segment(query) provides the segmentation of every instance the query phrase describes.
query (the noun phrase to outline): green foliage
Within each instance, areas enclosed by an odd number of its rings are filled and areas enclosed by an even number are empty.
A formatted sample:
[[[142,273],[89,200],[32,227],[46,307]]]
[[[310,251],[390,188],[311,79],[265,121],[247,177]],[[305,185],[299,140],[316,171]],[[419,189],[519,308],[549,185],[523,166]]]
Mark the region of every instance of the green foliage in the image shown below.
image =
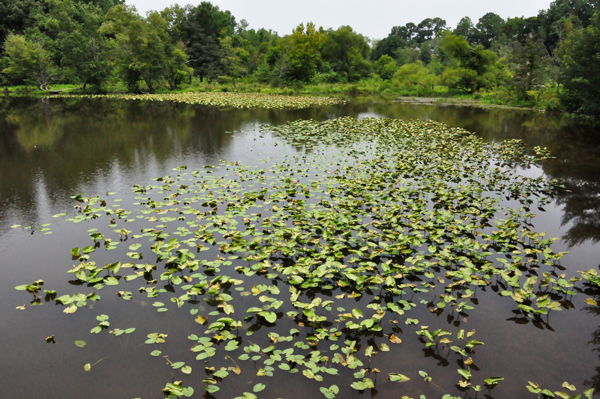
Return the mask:
[[[566,34],[564,24],[566,20],[570,20],[572,25],[577,29],[582,29],[588,27],[593,21],[593,16],[596,9],[597,11],[597,2],[594,0],[555,0],[550,5],[549,10],[542,10],[538,16],[539,31],[544,32],[540,37],[544,42],[547,48],[553,50],[558,47],[561,41],[564,40]]]
[[[394,76],[394,83],[404,87],[409,87],[419,86],[426,90],[432,90],[439,79],[433,74],[423,65],[421,61],[417,61],[416,63],[408,64],[404,65],[398,69]]]
[[[52,82],[69,84],[68,88],[93,87],[97,91],[126,89],[130,92],[172,90],[218,90],[279,92],[336,93],[376,92],[415,95],[474,96],[483,102],[558,109],[562,105],[572,112],[595,114],[597,105],[597,62],[593,61],[598,33],[595,0],[556,0],[536,16],[504,19],[496,14],[487,13],[476,22],[463,17],[451,34],[442,18],[427,18],[420,22],[393,27],[387,37],[370,45],[369,40],[348,26],[326,30],[311,23],[299,25],[291,34],[282,37],[268,29],[252,29],[246,20],[239,21],[228,11],[206,1],[194,6],[173,6],[141,16],[134,7],[126,6],[122,0],[0,0],[0,71],[0,85],[29,85],[44,89]]]
[[[370,72],[371,67],[367,60],[370,51],[369,46],[364,36],[353,31],[350,26],[343,26],[338,29],[328,31],[327,38],[324,45],[323,52],[325,59],[329,61],[336,70],[344,74],[348,82],[357,80],[361,77],[368,76]]]
[[[20,35],[10,35],[5,42],[5,48],[7,59],[7,66],[2,72],[8,75],[14,79],[21,80],[26,84],[34,85],[43,90],[47,89],[48,84],[58,77],[58,70],[52,59],[51,55],[39,42],[28,39],[24,36]]]
[[[399,66],[406,64],[414,63],[418,61],[420,56],[420,52],[419,49],[411,48],[398,48],[394,54],[395,57]]]
[[[313,23],[308,23],[307,25],[301,24],[294,30],[292,34],[280,40],[274,50],[270,52],[269,57],[271,60],[271,64],[276,66],[279,71],[279,78],[288,79],[297,81],[308,82],[317,71],[322,63],[321,50],[326,37],[323,32],[317,29]]]
[[[248,52],[242,48],[233,46],[233,38],[230,36],[221,39],[222,57],[222,62],[226,72],[234,79],[233,83],[235,87],[235,78],[239,77],[245,74],[247,71],[242,64],[249,58]]]
[[[512,54],[511,61],[515,64],[514,72],[514,76],[511,81],[511,85],[519,98],[523,99],[527,98],[529,92],[545,89],[549,74],[552,70],[553,65],[541,40],[535,40],[528,38],[518,45]]]
[[[377,74],[383,79],[390,80],[394,75],[398,68],[396,63],[393,58],[387,55],[383,55],[379,60],[374,63],[374,69]]]
[[[455,89],[464,90],[470,92],[476,91],[478,85],[477,83],[478,79],[477,72],[471,69],[464,68],[460,67],[453,67],[445,70],[443,74],[442,79],[443,83],[450,88]]]
[[[221,11],[218,6],[214,6],[209,2],[204,1],[195,7],[188,6],[183,8],[176,5],[168,9],[167,13],[171,15],[166,19],[172,21],[172,40],[185,43],[186,52],[189,57],[189,66],[194,69],[195,74],[203,78],[214,79],[222,74],[226,67],[222,62],[222,50],[220,44],[221,39],[233,35],[236,26],[235,19],[229,11]]]
[[[489,49],[495,40],[498,40],[502,36],[505,23],[504,19],[498,15],[490,12],[481,17],[476,26],[476,29],[473,35],[476,43],[484,46],[484,48]]]
[[[503,62],[498,62],[498,57],[493,51],[484,49],[483,45],[471,46],[464,37],[455,35],[451,33],[447,33],[442,40],[440,46],[440,59],[449,66],[443,73],[442,79],[445,85],[452,89],[464,90],[468,92],[472,92],[482,88],[489,88],[493,87],[501,81],[505,74],[504,70],[505,66]]]
[[[597,116],[600,116],[600,12],[597,12],[591,25],[584,29],[573,32],[562,45],[560,51],[562,58],[562,68],[561,79],[565,89],[561,99],[567,110],[571,112]]]
[[[456,28],[453,32],[454,35],[461,36],[468,40],[474,36],[475,30],[473,23],[470,17],[467,16],[461,19],[458,24]]]
[[[373,60],[377,60],[383,55],[388,55],[393,56],[400,49],[412,49],[421,47],[422,44],[431,41],[446,29],[446,21],[440,18],[427,18],[416,25],[413,23],[408,23],[404,26],[397,26],[393,27],[388,37],[378,42],[375,46],[373,53]],[[415,62],[415,60],[403,63]]]
[[[191,9],[188,16],[189,20],[195,22],[197,27],[203,30],[205,34],[215,39],[218,39],[233,35],[236,26],[235,17],[228,11],[221,11],[219,7],[214,5],[207,1],[203,1],[197,6]]]
[[[111,49],[109,39],[99,31],[104,19],[104,13],[101,7],[71,0],[47,0],[48,12],[40,15],[38,23],[45,31],[47,36],[52,39],[51,45],[60,59],[60,63],[64,80],[69,81],[78,81],[85,86],[90,84],[100,88],[110,75],[113,67],[109,53]]]
[[[138,15],[134,7],[120,5],[111,9],[107,15],[107,20],[102,29],[104,33],[115,36],[113,43],[118,70],[123,78],[127,83],[130,90],[135,89],[138,79],[142,78],[151,92],[155,90],[155,83],[171,90],[175,89],[184,77],[192,72],[191,68],[187,67],[187,56],[184,52],[181,44],[172,41],[168,31],[168,22],[158,12],[150,12],[145,19]]]
[[[31,17],[41,5],[37,0],[0,0],[0,43],[4,43],[10,34],[23,34],[25,30],[33,25],[34,21]],[[0,45],[0,55],[4,53],[4,48]]]
[[[92,294],[66,294],[53,299],[68,315],[101,299],[95,292],[119,284],[119,296],[138,292],[136,302],[150,302],[162,314],[165,300],[178,304],[170,309],[190,321],[188,339],[194,343],[190,351],[176,353],[183,359],[168,359],[174,345],[184,348],[183,335],[154,332],[141,339],[135,328],[106,330],[111,327],[109,315],[97,315],[93,334],[130,335],[125,343],[152,345],[149,361],[173,374],[163,391],[173,397],[193,397],[194,391],[173,380],[194,371],[186,364],[194,352],[204,370],[198,374],[209,393],[217,392],[223,387],[261,392],[267,388],[268,379],[248,381],[247,375],[275,377],[288,384],[287,373],[301,372],[305,378],[321,383],[324,375],[354,374],[354,382],[345,380],[340,397],[348,397],[350,388],[361,391],[375,388],[376,371],[365,364],[375,357],[384,385],[387,377],[394,384],[414,382],[418,368],[387,363],[379,351],[399,353],[419,347],[446,350],[445,356],[458,364],[463,388],[481,377],[479,368],[469,367],[482,341],[471,339],[475,330],[466,333],[439,316],[477,317],[470,312],[480,301],[465,301],[483,287],[492,287],[517,307],[516,315],[533,318],[560,309],[564,300],[577,294],[562,289],[573,286],[577,280],[565,281],[555,271],[563,254],[552,252],[553,239],[533,230],[529,205],[550,205],[556,182],[517,174],[516,167],[526,168],[549,155],[536,147],[536,156],[526,154],[524,144],[518,140],[490,143],[474,134],[433,121],[348,117],[323,121],[304,120],[260,126],[261,136],[264,131],[290,146],[303,146],[308,149],[302,157],[262,161],[247,166],[227,161],[192,171],[180,165],[169,176],[155,177],[156,185],[133,185],[134,194],[148,196],[141,204],[112,199],[110,194],[71,197],[86,208],[68,219],[76,233],[95,233],[85,221],[136,218],[140,233],[127,238],[129,249],[151,254],[153,264],[120,263],[124,251],[110,255],[95,254],[96,237],[86,246],[79,235],[71,255],[91,254],[69,270]],[[174,318],[140,312],[157,329],[172,328]],[[406,327],[420,322],[409,316],[429,314],[434,305],[438,321],[431,326]],[[45,281],[14,287],[28,296],[39,292]],[[206,245],[220,245],[218,258],[195,255]],[[219,94],[214,100],[236,99],[243,108],[255,97]],[[156,270],[160,273],[160,285],[133,281]],[[269,108],[282,99],[278,96],[261,96],[257,105]],[[328,399],[338,396],[340,389],[334,385],[319,390]],[[212,304],[206,317],[197,314],[204,301]],[[216,371],[215,359],[229,360],[225,366]],[[489,377],[486,384],[497,385],[504,377]],[[289,97],[285,102],[305,101],[305,97]],[[307,326],[314,332],[307,336],[298,329]],[[127,236],[131,231],[120,229],[114,232]],[[432,379],[425,371],[419,371],[419,377]],[[244,398],[257,398],[253,393],[243,393]],[[84,366],[88,372],[98,362]],[[440,290],[433,294],[433,280]],[[165,225],[157,227],[157,215]],[[267,390],[264,397],[276,396]]]

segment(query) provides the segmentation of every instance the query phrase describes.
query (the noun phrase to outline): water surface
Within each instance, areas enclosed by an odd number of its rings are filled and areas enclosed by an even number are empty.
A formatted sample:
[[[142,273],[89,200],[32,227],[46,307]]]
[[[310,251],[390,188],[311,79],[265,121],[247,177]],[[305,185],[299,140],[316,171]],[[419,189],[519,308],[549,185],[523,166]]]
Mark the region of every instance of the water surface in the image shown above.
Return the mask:
[[[106,228],[105,221],[88,223],[83,229],[51,216],[62,212],[74,214],[72,195],[114,192],[125,203],[135,202],[132,184],[153,184],[153,177],[175,174],[172,169],[186,164],[192,170],[224,160],[250,164],[267,157],[297,156],[305,151],[257,129],[260,123],[280,124],[299,119],[323,120],[343,116],[363,117],[376,116],[409,119],[432,119],[475,132],[487,140],[523,139],[529,147],[546,146],[556,158],[521,173],[561,179],[570,191],[561,193],[535,220],[535,229],[562,239],[555,244],[555,251],[570,251],[561,263],[568,277],[576,276],[576,271],[598,266],[600,233],[600,131],[588,125],[573,122],[563,116],[525,111],[403,104],[382,100],[355,99],[346,105],[292,111],[220,109],[179,104],[92,100],[1,99],[0,104],[0,329],[4,362],[0,366],[2,397],[31,397],[58,398],[71,397],[104,398],[160,398],[163,385],[173,378],[162,360],[149,357],[144,335],[169,322],[172,336],[199,328],[190,317],[174,312],[157,314],[143,294],[126,303],[107,287],[99,292],[103,299],[93,305],[92,313],[81,309],[74,315],[63,315],[62,308],[40,298],[40,306],[30,306],[31,296],[14,290],[15,286],[43,278],[48,288],[73,294],[78,288],[66,273],[74,263],[69,252],[75,241],[88,246],[85,230],[93,227]],[[565,379],[582,391],[584,387],[600,386],[600,350],[598,309],[586,305],[582,294],[564,302],[562,312],[552,312],[545,324],[514,316],[514,304],[502,301],[489,289],[466,320],[439,317],[426,311],[414,315],[425,325],[445,324],[476,331],[487,346],[478,349],[476,363],[482,377],[503,376],[507,380],[486,394],[494,398],[527,397],[526,381],[534,381],[555,391]],[[369,395],[387,399],[401,395],[439,397],[445,393],[461,394],[453,385],[459,380],[452,356],[406,344],[399,350],[374,356],[373,367],[380,363],[395,364],[401,374],[423,369],[433,376],[435,385],[423,382],[411,383],[410,388],[389,382],[383,374],[372,392],[344,391],[344,397]],[[266,380],[268,397],[319,397],[318,387],[333,383],[314,384],[299,374]],[[137,327],[132,336],[90,335],[97,314],[110,314],[111,327]],[[189,348],[188,342],[174,340],[168,350],[183,357]],[[228,379],[215,397],[231,397],[241,394],[239,387],[228,388]],[[203,396],[201,372],[194,372],[188,382]],[[248,390],[258,381],[254,375],[241,374],[241,382],[250,384]],[[51,235],[39,233],[39,225],[52,222]],[[352,382],[352,372],[341,375],[339,387]],[[74,340],[83,339],[89,344],[83,350],[72,345]],[[12,224],[33,225],[33,230],[11,229]],[[88,374],[82,365],[101,360]],[[44,342],[48,335],[56,335],[56,345]],[[15,306],[27,304],[26,311],[17,311]],[[110,262],[109,254],[96,260]],[[139,284],[134,282],[127,286],[133,291]],[[402,326],[404,335],[415,333]]]

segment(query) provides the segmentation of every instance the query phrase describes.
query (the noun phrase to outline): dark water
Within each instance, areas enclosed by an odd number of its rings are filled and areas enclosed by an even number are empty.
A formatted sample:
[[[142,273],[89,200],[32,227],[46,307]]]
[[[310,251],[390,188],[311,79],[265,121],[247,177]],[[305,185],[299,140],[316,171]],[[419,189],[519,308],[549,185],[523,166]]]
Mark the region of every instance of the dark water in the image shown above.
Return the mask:
[[[188,315],[171,312],[157,314],[143,294],[126,303],[107,287],[99,292],[103,300],[93,304],[93,313],[80,309],[75,315],[63,315],[63,307],[41,300],[42,306],[30,306],[31,296],[13,287],[43,278],[46,286],[61,293],[79,292],[66,273],[73,264],[69,251],[75,241],[87,245],[80,229],[51,215],[74,210],[70,195],[113,192],[126,203],[135,202],[130,187],[134,184],[151,184],[153,177],[173,174],[173,168],[186,164],[191,170],[224,160],[250,164],[259,159],[297,154],[300,150],[255,129],[258,123],[278,124],[299,119],[321,120],[343,116],[379,116],[408,119],[432,119],[475,132],[487,140],[522,139],[531,147],[537,145],[548,148],[556,158],[523,173],[561,179],[571,192],[563,193],[535,221],[536,230],[561,239],[554,245],[555,251],[570,251],[562,262],[568,277],[574,277],[577,271],[599,266],[600,258],[600,130],[556,115],[519,111],[400,104],[388,101],[354,100],[348,105],[296,111],[229,110],[172,104],[102,101],[0,99],[0,306],[0,346],[3,360],[0,364],[0,398],[159,398],[165,383],[173,379],[163,360],[148,357],[149,347],[143,344],[145,334],[159,329],[173,337],[199,328]],[[500,375],[507,379],[492,391],[480,392],[479,397],[507,398],[534,397],[524,388],[529,380],[556,391],[565,380],[581,390],[600,385],[600,311],[583,303],[586,296],[579,294],[563,306],[570,309],[552,313],[544,324],[514,317],[514,305],[487,295],[466,320],[436,320],[437,316],[426,311],[416,315],[423,325],[452,324],[468,330],[474,329],[487,346],[478,349],[476,362],[481,379]],[[346,389],[337,397],[363,397],[394,398],[403,396],[437,398],[445,393],[462,394],[456,388],[458,364],[445,354],[424,350],[422,345],[407,345],[373,357],[373,368],[379,363],[395,365],[402,374],[424,369],[432,376],[434,385],[415,379],[408,385],[390,384],[382,374],[376,390],[360,393]],[[300,375],[277,374],[264,382],[269,386],[262,397],[322,397],[317,388],[337,383],[340,387],[350,385],[352,373],[318,384]],[[95,314],[110,314],[111,327],[138,329],[132,336],[90,335],[90,329],[96,325]],[[235,387],[227,378],[216,397],[235,397],[258,382],[254,372],[240,374]],[[196,389],[195,397],[203,396],[201,364],[194,364],[195,372],[185,381]],[[184,340],[170,342],[169,354],[185,356],[190,344]],[[52,222],[51,235],[39,233],[39,225]],[[86,374],[82,365],[104,359]],[[72,341],[80,339],[89,343],[84,349],[76,348]],[[11,229],[11,224],[31,225],[33,230]],[[56,335],[56,344],[44,342],[48,335]],[[403,325],[404,335],[414,334],[413,329]],[[90,222],[86,229],[106,226]],[[129,283],[128,289],[134,291],[139,284]],[[25,312],[14,308],[27,303]],[[232,365],[219,358],[218,365]],[[164,331],[165,320],[171,331]]]

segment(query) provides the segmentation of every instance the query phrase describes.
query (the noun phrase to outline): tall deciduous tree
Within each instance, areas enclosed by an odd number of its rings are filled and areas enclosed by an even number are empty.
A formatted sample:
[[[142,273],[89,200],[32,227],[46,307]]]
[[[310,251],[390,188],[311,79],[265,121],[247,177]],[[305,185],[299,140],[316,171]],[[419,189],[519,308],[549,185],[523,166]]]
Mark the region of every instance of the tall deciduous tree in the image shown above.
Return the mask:
[[[163,11],[163,16],[170,21],[172,34],[175,40],[180,41],[184,44],[189,60],[189,65],[201,79],[207,78],[212,79],[224,72],[225,66],[222,62],[223,51],[220,45],[221,39],[234,34],[236,24],[235,19],[229,11],[223,11],[209,2],[203,1],[197,7],[188,6],[184,7],[174,6]]]
[[[562,69],[561,80],[564,85],[564,89],[561,100],[569,112],[600,116],[600,12],[596,12],[589,26],[583,29],[574,31],[561,46],[559,51],[562,61]]]
[[[38,26],[52,42],[52,46],[55,51],[63,73],[65,80],[70,81],[77,80],[85,87],[90,84],[99,88],[107,79],[110,75],[113,67],[111,60],[109,39],[99,30],[106,17],[102,8],[91,3],[79,2],[75,0],[47,0],[48,12],[38,16]]]
[[[526,99],[531,91],[536,91],[545,86],[548,81],[548,77],[551,71],[552,65],[550,58],[542,40],[534,40],[532,35],[515,47],[511,59],[516,66],[513,79],[511,81],[511,85],[520,99]]]
[[[464,37],[447,33],[441,41],[439,49],[440,51],[439,57],[448,67],[444,72],[442,77],[445,84],[452,88],[462,89],[471,92],[483,88],[493,87],[503,75],[504,65],[498,63],[498,57],[493,51],[484,49],[483,45],[471,46]]]
[[[328,32],[323,51],[325,57],[337,70],[345,75],[348,81],[352,81],[358,78],[366,76],[370,73],[370,65],[367,61],[370,50],[367,40],[363,35],[357,33],[349,26],[343,26],[336,30],[332,30]]]
[[[117,59],[117,64],[123,77],[128,84],[130,90],[134,88],[139,78],[143,79],[150,91],[154,91],[156,83],[172,90],[181,82],[183,76],[192,72],[187,65],[187,56],[183,51],[183,47],[174,43],[169,35],[169,22],[157,12],[150,12],[145,19],[137,13],[135,8],[123,5],[119,5],[109,10],[107,23],[103,27],[103,32],[115,36],[114,43]]]
[[[477,43],[482,44],[487,50],[492,46],[493,42],[501,38],[502,37],[505,21],[502,17],[494,13],[488,13],[481,17],[476,26],[475,37]]]
[[[317,29],[313,23],[308,23],[305,25],[301,24],[295,28],[292,34],[279,39],[276,46],[270,49],[267,55],[267,60],[270,65],[278,70],[277,74],[281,79],[295,81],[308,82],[317,72],[322,63],[321,52],[325,39],[325,35],[321,30]]]
[[[458,36],[462,36],[470,43],[472,43],[474,39],[475,28],[472,21],[470,17],[467,16],[462,18],[457,25],[457,26],[453,33]]]
[[[233,39],[230,35],[220,40],[223,53],[222,61],[227,74],[232,77],[234,87],[236,87],[235,79],[247,73],[247,70],[243,67],[249,56],[248,52],[242,48],[233,46]]]
[[[49,83],[58,77],[58,70],[52,59],[52,55],[37,42],[20,35],[10,35],[7,39],[5,43],[6,56],[8,57],[7,67],[2,72],[10,76],[15,79],[21,80],[25,83],[34,85],[38,87],[42,90],[46,90]]]
[[[35,9],[42,7],[39,1],[33,0],[0,0],[0,43],[4,43],[7,38],[11,33],[18,34],[22,34],[25,30],[33,25],[35,21],[30,17],[35,14]],[[4,52],[3,46],[0,46],[0,55]]]
[[[393,58],[387,55],[383,55],[381,58],[374,63],[374,67],[375,71],[382,79],[389,80],[393,77],[398,68],[397,64]]]
[[[565,37],[564,33],[562,28],[565,20],[572,18],[572,22],[576,28],[584,28],[588,26],[592,23],[594,13],[598,8],[598,0],[556,0],[551,3],[549,8],[540,12],[538,18],[540,21],[540,38],[544,40],[547,47],[552,52]]]

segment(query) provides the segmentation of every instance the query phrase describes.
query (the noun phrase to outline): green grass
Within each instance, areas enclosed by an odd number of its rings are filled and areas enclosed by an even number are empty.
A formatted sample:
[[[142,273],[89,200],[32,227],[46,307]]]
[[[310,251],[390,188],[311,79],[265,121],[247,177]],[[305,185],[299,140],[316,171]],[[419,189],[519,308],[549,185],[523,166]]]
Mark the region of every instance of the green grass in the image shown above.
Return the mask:
[[[472,105],[498,105],[511,107],[526,108],[549,109],[556,110],[560,108],[558,97],[555,93],[555,88],[550,88],[543,93],[533,92],[528,94],[527,98],[518,98],[503,88],[480,92],[475,94],[462,91],[451,90],[444,86],[435,86],[431,88],[424,88],[416,85],[411,87],[403,86],[393,81],[387,81],[377,77],[373,77],[350,83],[311,83],[307,84],[297,83],[287,86],[282,85],[278,86],[246,79],[238,80],[235,86],[231,82],[226,80],[206,82],[196,78],[190,83],[183,84],[175,90],[170,91],[160,86],[156,87],[155,93],[215,92],[261,93],[268,94],[293,95],[326,95],[330,96],[353,95],[384,95],[406,97],[422,97],[443,99],[447,102],[468,103]],[[10,86],[0,88],[0,91],[6,95],[27,96],[44,96],[50,94],[33,86]],[[128,87],[119,82],[114,82],[103,88],[103,93],[108,94],[126,92]],[[81,85],[65,84],[50,85],[50,90],[77,89]],[[139,87],[140,91],[145,92],[149,91],[146,85],[142,82]],[[68,90],[63,94],[76,94],[83,92],[79,90]],[[91,94],[96,89],[89,87],[86,94]]]

